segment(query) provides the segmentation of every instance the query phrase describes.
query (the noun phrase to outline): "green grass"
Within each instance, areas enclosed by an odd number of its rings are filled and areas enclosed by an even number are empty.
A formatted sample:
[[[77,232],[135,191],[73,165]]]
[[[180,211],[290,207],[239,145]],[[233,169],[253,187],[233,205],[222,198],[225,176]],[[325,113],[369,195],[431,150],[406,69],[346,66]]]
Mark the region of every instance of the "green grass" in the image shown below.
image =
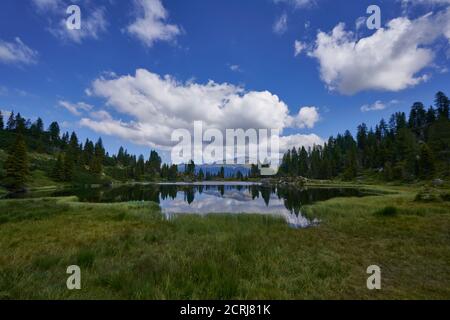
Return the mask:
[[[375,197],[335,199],[306,207],[305,213],[322,221],[321,226],[302,230],[290,229],[283,220],[257,215],[219,215],[203,217],[185,216],[169,221],[163,219],[156,204],[150,203],[96,204],[79,203],[73,198],[0,201],[0,268],[0,299],[351,299],[450,299],[450,206],[448,202],[426,203],[413,202],[417,191],[398,187],[399,193]],[[70,291],[66,289],[66,267],[78,263],[82,273],[82,291]],[[382,291],[369,291],[366,287],[367,267],[374,264],[379,265],[382,271]],[[376,215],[387,207],[396,207],[396,215]]]
[[[398,210],[397,208],[392,206],[387,206],[389,207],[384,207],[384,208],[377,211],[376,214],[382,216],[388,217],[390,216],[394,216],[398,214]]]

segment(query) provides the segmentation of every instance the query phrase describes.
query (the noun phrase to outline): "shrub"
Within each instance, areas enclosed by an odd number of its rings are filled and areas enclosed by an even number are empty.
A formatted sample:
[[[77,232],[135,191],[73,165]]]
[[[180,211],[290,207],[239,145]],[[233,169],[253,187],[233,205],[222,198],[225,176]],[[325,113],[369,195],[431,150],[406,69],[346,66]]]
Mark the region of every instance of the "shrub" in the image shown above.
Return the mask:
[[[446,193],[441,193],[441,195],[440,196],[443,201],[449,202],[450,200],[450,192],[444,192]]]
[[[422,190],[416,195],[415,200],[417,202],[437,202],[441,201],[441,197],[437,190],[432,188],[425,188]]]
[[[394,216],[398,214],[398,210],[397,208],[392,206],[388,206],[376,212],[376,215],[389,217]]]

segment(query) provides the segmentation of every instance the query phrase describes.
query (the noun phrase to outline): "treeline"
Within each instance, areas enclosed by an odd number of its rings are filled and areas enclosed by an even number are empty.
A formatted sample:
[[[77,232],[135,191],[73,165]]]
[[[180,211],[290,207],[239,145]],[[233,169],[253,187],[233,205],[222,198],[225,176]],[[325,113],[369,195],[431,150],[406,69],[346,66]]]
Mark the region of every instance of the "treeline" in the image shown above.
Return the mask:
[[[108,183],[112,179],[121,181],[162,179],[177,178],[177,166],[162,165],[161,158],[156,151],[151,151],[150,156],[146,161],[143,155],[138,157],[130,155],[122,146],[116,155],[111,155],[105,151],[101,137],[95,142],[88,139],[83,143],[80,142],[75,132],[66,132],[62,134],[58,122],[52,122],[46,131],[41,117],[34,122],[24,118],[19,114],[11,113],[6,121],[0,111],[0,149],[7,151],[8,155],[0,174],[1,184],[10,189],[19,189],[24,187],[31,170],[37,169],[30,163],[28,153],[33,152],[52,156],[54,160],[49,163],[41,163],[37,166],[55,181],[79,184],[100,184]]]
[[[358,126],[355,138],[349,131],[331,138],[322,146],[315,146],[307,150],[303,147],[290,150],[284,155],[279,171],[280,176],[300,176],[313,179],[329,179],[340,178],[346,180],[352,180],[363,174],[373,174],[378,178],[388,181],[398,180],[409,181],[420,179],[431,179],[435,177],[448,177],[450,173],[450,137],[449,98],[442,92],[438,92],[435,97],[434,106],[427,108],[420,102],[414,103],[408,117],[403,111],[393,114],[388,123],[383,119],[373,128],[369,128],[364,123]]]
[[[169,181],[186,180],[209,180],[226,179],[223,166],[216,175],[203,169],[196,170],[196,165],[192,161],[186,165],[182,173],[176,165],[163,164],[160,155],[155,151],[151,151],[147,160],[143,155],[137,156],[131,154],[121,146],[116,155],[111,155],[105,150],[101,137],[95,142],[88,139],[81,143],[76,133],[62,133],[58,122],[52,122],[46,130],[43,121],[40,117],[34,122],[24,118],[19,114],[11,113],[6,121],[0,111],[0,149],[7,151],[8,155],[3,167],[0,160],[0,183],[9,189],[16,190],[23,189],[32,171],[38,169],[44,171],[47,176],[53,180],[58,182],[76,184],[109,184],[112,180],[125,182],[130,181],[156,181],[165,180]],[[30,162],[29,152],[49,155],[52,161]],[[248,177],[239,172],[233,177],[242,180]],[[252,170],[251,176],[256,176],[255,170]]]

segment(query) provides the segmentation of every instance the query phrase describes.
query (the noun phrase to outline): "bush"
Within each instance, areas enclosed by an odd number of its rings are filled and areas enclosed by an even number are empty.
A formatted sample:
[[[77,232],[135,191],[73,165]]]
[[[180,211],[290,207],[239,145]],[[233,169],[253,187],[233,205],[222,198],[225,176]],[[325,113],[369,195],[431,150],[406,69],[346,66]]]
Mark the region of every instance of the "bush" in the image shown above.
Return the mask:
[[[441,193],[441,195],[440,196],[443,201],[450,202],[450,192],[444,192],[446,193]]]
[[[425,188],[422,190],[416,195],[415,200],[417,202],[440,202],[442,198],[441,197],[441,196],[437,190],[433,188]]]
[[[398,214],[398,210],[397,208],[392,206],[388,206],[376,212],[376,215],[389,217],[394,216]]]

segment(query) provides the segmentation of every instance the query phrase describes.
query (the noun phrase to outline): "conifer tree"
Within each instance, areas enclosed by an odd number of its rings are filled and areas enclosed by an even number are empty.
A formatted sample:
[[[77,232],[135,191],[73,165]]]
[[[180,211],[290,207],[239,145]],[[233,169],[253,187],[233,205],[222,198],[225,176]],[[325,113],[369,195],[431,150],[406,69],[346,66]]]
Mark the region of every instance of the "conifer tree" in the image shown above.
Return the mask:
[[[4,120],[2,112],[0,110],[0,130],[3,130],[4,128]]]
[[[59,153],[58,156],[57,160],[54,167],[53,168],[52,175],[55,180],[60,182],[65,181],[64,163],[64,159],[62,153]]]
[[[11,112],[7,122],[7,130],[12,131],[16,129],[16,125],[14,112]]]
[[[63,172],[64,180],[62,181],[68,182],[72,181],[74,173],[75,161],[72,154],[70,153],[65,153],[64,158]]]
[[[6,184],[10,189],[15,190],[19,190],[25,187],[26,180],[29,174],[28,162],[28,158],[27,154],[26,145],[23,135],[19,134],[16,139],[9,152],[8,158],[5,163],[6,175]]]

